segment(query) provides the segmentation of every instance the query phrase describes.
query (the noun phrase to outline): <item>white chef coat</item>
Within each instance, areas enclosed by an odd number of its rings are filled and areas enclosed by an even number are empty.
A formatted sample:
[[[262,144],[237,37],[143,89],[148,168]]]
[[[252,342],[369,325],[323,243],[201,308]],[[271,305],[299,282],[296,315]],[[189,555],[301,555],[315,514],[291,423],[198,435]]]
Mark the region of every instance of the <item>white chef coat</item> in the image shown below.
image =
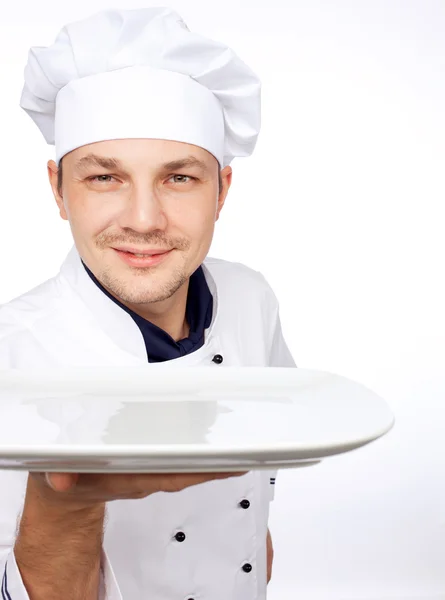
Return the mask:
[[[176,493],[156,493],[144,499],[115,501],[108,504],[104,543],[101,598],[108,600],[229,600],[266,600],[266,544],[269,503],[273,496],[275,472],[255,470],[241,477],[204,483]],[[147,362],[146,348],[140,331],[130,315],[104,294],[86,272],[74,247],[64,262],[58,275],[25,294],[0,307],[0,369],[69,366],[154,366]],[[262,275],[240,264],[208,258],[203,263],[204,274],[214,299],[213,320],[206,332],[204,345],[191,354],[159,364],[155,368],[207,365],[211,368],[230,366],[296,366],[282,336],[277,299]],[[2,579],[2,600],[29,600],[16,564],[13,551],[17,524],[23,505],[27,472],[0,471],[0,575]],[[221,365],[212,361],[216,353],[224,357]]]

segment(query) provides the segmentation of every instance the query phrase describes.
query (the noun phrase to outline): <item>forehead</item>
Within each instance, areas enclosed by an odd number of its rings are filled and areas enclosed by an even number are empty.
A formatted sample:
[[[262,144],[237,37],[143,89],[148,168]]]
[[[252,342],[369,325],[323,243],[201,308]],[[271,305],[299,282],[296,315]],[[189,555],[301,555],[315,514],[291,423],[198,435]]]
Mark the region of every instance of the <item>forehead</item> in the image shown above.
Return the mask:
[[[126,139],[124,140],[111,140],[90,144],[77,149],[66,155],[63,162],[67,162],[76,170],[83,170],[100,167],[107,169],[114,169],[119,168],[127,170],[136,170],[140,167],[144,169],[154,169],[195,168],[212,173],[218,169],[218,162],[215,157],[203,148],[190,144],[168,140],[136,139]]]

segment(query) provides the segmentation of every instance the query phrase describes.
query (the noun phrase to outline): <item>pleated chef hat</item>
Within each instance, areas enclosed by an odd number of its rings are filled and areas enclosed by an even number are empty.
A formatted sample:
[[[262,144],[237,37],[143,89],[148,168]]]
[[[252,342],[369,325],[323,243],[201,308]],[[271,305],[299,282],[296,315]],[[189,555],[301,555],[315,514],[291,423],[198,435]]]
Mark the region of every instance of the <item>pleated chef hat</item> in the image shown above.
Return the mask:
[[[236,156],[248,156],[253,152],[260,129],[260,101],[261,83],[251,69],[227,46],[191,32],[177,13],[169,8],[153,7],[133,10],[106,10],[81,21],[69,24],[62,29],[51,47],[31,47],[25,71],[25,81],[20,104],[38,126],[48,144],[55,144],[57,165],[65,154],[86,144],[112,139],[149,138],[179,141],[200,146],[214,155],[223,168]]]

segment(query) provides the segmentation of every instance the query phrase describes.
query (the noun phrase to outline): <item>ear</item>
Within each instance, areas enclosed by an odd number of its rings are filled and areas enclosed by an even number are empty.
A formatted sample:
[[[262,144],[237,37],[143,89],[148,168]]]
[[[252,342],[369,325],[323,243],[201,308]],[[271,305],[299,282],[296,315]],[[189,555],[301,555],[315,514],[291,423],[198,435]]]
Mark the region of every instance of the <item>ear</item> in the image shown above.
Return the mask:
[[[218,199],[217,209],[215,221],[219,220],[220,213],[225,203],[226,198],[232,182],[232,169],[230,166],[226,166],[221,172],[222,189],[219,194]]]
[[[59,191],[58,186],[58,172],[59,170],[56,164],[52,159],[47,164],[47,168],[49,180],[53,194],[57,204],[61,218],[68,221],[68,218],[62,195]]]

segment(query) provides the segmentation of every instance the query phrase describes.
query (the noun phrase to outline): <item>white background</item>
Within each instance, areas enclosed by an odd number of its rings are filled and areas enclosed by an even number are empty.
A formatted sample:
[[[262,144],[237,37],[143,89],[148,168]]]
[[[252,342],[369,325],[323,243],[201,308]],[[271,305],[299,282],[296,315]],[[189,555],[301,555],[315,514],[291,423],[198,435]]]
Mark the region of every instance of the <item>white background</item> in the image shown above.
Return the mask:
[[[445,599],[445,375],[445,291],[443,281],[444,240],[443,225],[445,138],[445,0],[220,0],[179,0],[170,2],[193,30],[228,43],[261,76],[263,83],[263,130],[254,157],[233,162],[234,182],[213,244],[212,255],[243,262],[264,272],[280,299],[285,336],[299,366],[333,371],[361,382],[385,397],[397,415],[397,427],[388,437],[366,448],[307,470],[280,472],[270,523],[277,552],[269,600]],[[71,244],[68,225],[59,218],[46,178],[46,161],[54,155],[31,120],[18,106],[28,48],[33,45],[49,45],[64,24],[106,7],[135,8],[149,5],[151,1],[120,3],[97,0],[19,0],[2,3],[0,30],[0,160],[2,169],[0,207],[0,302],[5,302],[55,274]]]

